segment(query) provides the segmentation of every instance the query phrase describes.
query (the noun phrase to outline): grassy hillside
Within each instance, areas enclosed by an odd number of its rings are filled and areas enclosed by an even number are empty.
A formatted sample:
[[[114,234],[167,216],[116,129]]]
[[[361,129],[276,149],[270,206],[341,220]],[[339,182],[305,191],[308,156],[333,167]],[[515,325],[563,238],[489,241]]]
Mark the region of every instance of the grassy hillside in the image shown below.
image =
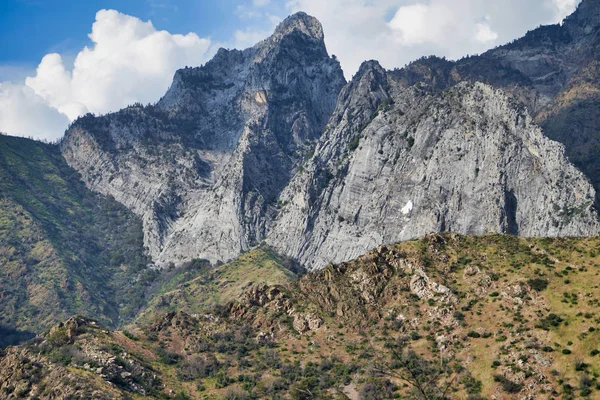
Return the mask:
[[[141,313],[137,319],[136,323],[141,324],[150,322],[158,316],[171,311],[181,311],[191,314],[196,314],[210,311],[217,306],[221,306],[236,300],[245,290],[254,285],[282,285],[290,282],[297,278],[293,272],[282,264],[282,260],[267,249],[257,248],[246,253],[230,262],[211,269],[208,264],[198,261],[194,261],[183,268],[184,271],[194,270],[195,279],[183,281],[180,270],[175,270],[171,277],[168,272],[160,279],[164,283],[153,289],[155,295],[148,308]]]
[[[600,238],[574,239],[526,239],[504,236],[465,237],[454,235],[433,235],[423,239],[380,248],[354,261],[337,265],[284,284],[266,285],[256,278],[235,300],[211,312],[194,315],[181,311],[160,314],[158,308],[155,320],[123,332],[107,332],[92,321],[74,319],[54,328],[26,346],[8,349],[0,360],[0,377],[11,376],[0,387],[5,395],[49,397],[76,380],[80,393],[113,391],[113,397],[237,399],[269,398],[276,399],[380,399],[395,398],[424,399],[597,398],[600,394],[600,319],[597,295],[600,282]],[[211,280],[186,282],[177,289],[188,295],[203,287],[214,294],[213,284],[240,280],[235,271],[253,271],[260,278],[265,259],[260,252],[245,255],[236,268],[229,264]],[[191,311],[209,295],[180,296],[172,307]],[[237,292],[239,284],[223,285],[223,299],[228,298],[228,287]],[[28,359],[35,371],[23,374],[8,371],[26,371]],[[59,380],[48,380],[51,369],[63,377]]]
[[[77,173],[66,165],[56,146],[21,138],[0,136],[0,300],[0,327],[34,331],[38,331],[75,314],[94,316],[109,326],[116,326],[120,321],[129,319],[136,313],[143,302],[143,292],[134,281],[146,268],[148,261],[144,254],[141,222],[114,200],[92,193],[79,181]]]

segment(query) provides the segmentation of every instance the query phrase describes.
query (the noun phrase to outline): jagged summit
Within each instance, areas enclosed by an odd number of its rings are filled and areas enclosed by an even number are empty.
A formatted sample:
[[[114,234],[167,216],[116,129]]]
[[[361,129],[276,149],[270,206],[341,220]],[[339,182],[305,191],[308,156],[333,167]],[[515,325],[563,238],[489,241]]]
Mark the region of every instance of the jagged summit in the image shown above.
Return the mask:
[[[379,61],[375,60],[368,60],[362,62],[355,76],[359,77],[364,75],[370,72],[381,73],[385,73],[385,69],[380,65]]]
[[[143,111],[141,118],[127,110],[91,120],[88,124],[74,123],[62,144],[64,157],[83,174],[87,184],[100,192],[112,195],[144,218],[147,245],[154,259],[161,264],[172,262],[179,263],[193,257],[214,261],[231,259],[264,239],[276,210],[279,194],[319,138],[335,106],[339,92],[346,83],[339,62],[327,54],[321,23],[304,13],[298,13],[282,22],[271,37],[246,50],[220,50],[211,61],[200,67],[180,69],[175,75],[173,83],[158,104]],[[114,147],[128,150],[116,153]]]
[[[250,50],[255,52],[254,57],[256,61],[261,61],[269,58],[269,55],[280,53],[300,55],[302,59],[323,58],[329,58],[324,39],[323,27],[317,19],[303,12],[299,12],[287,18],[278,25],[272,35],[266,39],[258,43]]]
[[[600,27],[600,0],[583,0],[578,7],[576,11],[564,20],[564,26],[570,31],[573,36],[586,36],[597,32]]]
[[[278,25],[272,37],[274,39],[278,39],[295,31],[298,31],[316,40],[323,41],[324,37],[323,28],[318,19],[303,12],[298,12],[288,17]]]

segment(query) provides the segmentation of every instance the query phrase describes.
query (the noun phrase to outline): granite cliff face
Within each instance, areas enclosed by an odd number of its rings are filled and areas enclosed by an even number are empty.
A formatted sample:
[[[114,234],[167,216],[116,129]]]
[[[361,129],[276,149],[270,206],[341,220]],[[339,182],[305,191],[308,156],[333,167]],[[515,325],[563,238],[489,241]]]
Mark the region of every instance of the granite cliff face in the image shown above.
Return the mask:
[[[435,58],[422,59],[401,70],[385,71],[376,61],[365,62],[352,81],[346,84],[338,62],[327,54],[319,21],[301,12],[285,20],[270,38],[245,51],[221,50],[206,66],[179,70],[168,93],[154,106],[134,106],[103,117],[85,116],[73,124],[62,143],[63,155],[93,190],[112,195],[144,219],[145,244],[157,264],[179,263],[196,257],[226,261],[264,240],[279,251],[315,269],[330,263],[345,261],[383,243],[409,239],[437,230],[473,234],[493,232],[530,236],[575,236],[596,234],[600,228],[594,205],[596,194],[588,179],[567,160],[563,146],[546,138],[538,125],[547,126],[550,136],[566,144],[568,155],[577,150],[569,140],[593,142],[598,130],[592,122],[582,137],[574,124],[575,139],[555,119],[574,104],[579,105],[583,86],[593,93],[599,86],[581,76],[595,76],[600,0],[585,0],[565,24],[539,28],[517,41],[479,56],[453,62]],[[595,182],[588,164],[583,168]]]
[[[439,94],[419,85],[405,88],[373,61],[363,65],[354,80],[343,91],[337,108],[315,151],[315,155],[284,191],[281,200],[285,206],[268,240],[277,249],[299,260],[309,268],[318,268],[330,262],[341,262],[355,257],[380,244],[412,239],[431,232],[448,231],[478,234],[497,232],[525,236],[572,236],[591,235],[598,231],[597,214],[593,207],[595,192],[582,173],[568,162],[561,145],[544,137],[525,109],[502,92],[482,83],[461,83]]]
[[[172,86],[156,106],[136,106],[99,118],[88,116],[78,120],[68,132],[62,144],[63,153],[69,164],[81,172],[88,186],[103,193],[110,194],[144,218],[146,244],[153,258],[160,263],[177,262],[195,257],[217,260],[228,260],[261,241],[266,235],[268,223],[274,216],[279,195],[320,134],[334,107],[337,96],[345,82],[339,63],[328,55],[324,44],[322,27],[317,20],[300,12],[282,22],[271,37],[244,51],[221,49],[210,63],[198,68],[185,68],[176,73]]]

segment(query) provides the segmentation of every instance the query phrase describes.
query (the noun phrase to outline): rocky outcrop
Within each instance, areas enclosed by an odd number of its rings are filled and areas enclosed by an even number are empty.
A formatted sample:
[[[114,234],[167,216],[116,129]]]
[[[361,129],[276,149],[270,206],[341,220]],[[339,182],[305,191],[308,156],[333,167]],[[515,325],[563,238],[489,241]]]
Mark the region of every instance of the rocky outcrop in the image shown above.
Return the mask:
[[[24,349],[13,347],[0,357],[0,397],[7,399],[25,398],[50,399],[63,399],[67,398],[78,399],[92,398],[104,400],[117,399],[124,399],[129,398],[114,388],[103,385],[88,377],[83,377],[69,371],[66,367],[49,362],[46,358],[35,352]]]
[[[295,330],[300,333],[304,333],[308,331],[314,331],[320,328],[323,324],[323,320],[315,313],[310,313],[306,314],[295,314],[292,325]]]

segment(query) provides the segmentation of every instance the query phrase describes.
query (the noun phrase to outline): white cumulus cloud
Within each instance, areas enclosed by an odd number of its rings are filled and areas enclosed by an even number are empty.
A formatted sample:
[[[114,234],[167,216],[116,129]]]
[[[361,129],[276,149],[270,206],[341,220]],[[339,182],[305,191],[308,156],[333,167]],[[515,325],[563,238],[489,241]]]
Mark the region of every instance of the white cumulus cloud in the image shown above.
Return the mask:
[[[15,103],[11,107],[0,103],[0,130],[12,134],[50,138],[59,138],[67,124],[59,125],[56,121],[72,120],[87,112],[100,114],[117,110],[135,102],[149,103],[157,101],[167,90],[177,69],[187,65],[196,66],[206,62],[212,50],[211,41],[192,33],[181,35],[157,30],[150,21],[146,22],[113,10],[99,10],[89,36],[93,46],[83,48],[78,54],[72,66],[66,65],[60,54],[48,54],[41,61],[34,76],[26,78],[24,87],[1,85],[0,94],[5,103]],[[53,124],[48,124],[49,113],[54,113]]]
[[[23,85],[8,83],[0,83],[0,132],[9,133],[13,135],[43,139],[52,141],[60,137],[65,128],[69,122],[68,118],[44,102],[42,98],[36,95],[33,90]]]
[[[385,68],[401,67],[422,56],[435,55],[456,59],[469,54],[481,53],[495,46],[509,42],[542,24],[554,23],[562,19],[575,9],[580,0],[506,0],[500,1],[482,0],[287,0],[287,11],[304,11],[315,16],[323,23],[328,50],[337,56],[341,63],[347,78],[356,72],[361,62],[370,59],[378,59]]]
[[[493,31],[488,23],[476,23],[476,30],[475,39],[482,43],[495,41],[498,37],[497,33]]]
[[[581,0],[550,0],[551,4],[550,5],[554,10],[554,22],[560,22],[568,15],[574,11]]]
[[[451,9],[444,3],[430,5],[422,4],[416,4],[399,7],[389,24],[390,28],[397,34],[397,38],[402,45],[412,45],[426,43],[436,43],[442,41],[448,30],[452,28],[453,22],[456,19]]]

